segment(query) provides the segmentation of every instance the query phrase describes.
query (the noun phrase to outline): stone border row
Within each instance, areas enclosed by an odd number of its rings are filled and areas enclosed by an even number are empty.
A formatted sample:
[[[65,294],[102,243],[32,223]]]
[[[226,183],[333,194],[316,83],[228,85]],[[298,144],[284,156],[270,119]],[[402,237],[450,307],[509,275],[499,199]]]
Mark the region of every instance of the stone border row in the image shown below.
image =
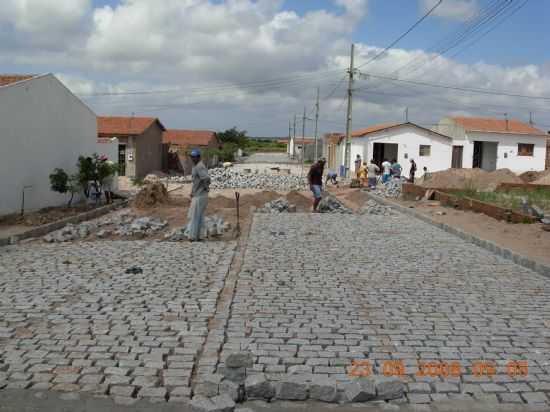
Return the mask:
[[[439,228],[468,242],[476,245],[501,257],[512,261],[521,266],[536,272],[541,275],[550,278],[550,266],[529,257],[514,252],[509,249],[503,248],[495,243],[481,238],[451,226],[444,223],[438,222],[427,216],[413,209],[400,205],[393,201],[365,192],[369,198],[377,202],[391,207],[404,214],[414,217]]]
[[[120,200],[108,205],[103,206],[89,211],[44,225],[34,228],[20,234],[8,237],[0,238],[0,247],[15,244],[23,240],[43,236],[47,234],[60,229],[64,227],[68,224],[75,224],[90,220],[99,217],[117,209],[124,207],[128,205],[128,200]]]

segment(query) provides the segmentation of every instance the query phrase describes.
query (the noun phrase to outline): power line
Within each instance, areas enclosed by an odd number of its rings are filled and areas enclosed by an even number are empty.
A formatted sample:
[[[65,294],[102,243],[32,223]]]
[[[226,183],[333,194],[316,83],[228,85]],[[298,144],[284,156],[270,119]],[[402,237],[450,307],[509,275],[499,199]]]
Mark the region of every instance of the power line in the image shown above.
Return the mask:
[[[395,40],[389,45],[376,55],[368,61],[358,66],[357,69],[358,69],[367,65],[378,59],[379,57],[383,55],[411,32],[419,25],[429,16],[442,4],[443,0],[439,0],[436,5],[435,5],[425,14],[418,20],[414,24]]]
[[[421,81],[408,80],[372,74],[368,73],[363,73],[367,76],[380,79],[423,86],[461,91],[465,92],[492,95],[531,99],[538,100],[546,100],[550,101],[550,97],[546,96],[537,96],[517,94],[511,92],[486,89],[481,89],[462,87],[442,84],[425,82]],[[366,88],[358,89],[359,90],[366,90]]]

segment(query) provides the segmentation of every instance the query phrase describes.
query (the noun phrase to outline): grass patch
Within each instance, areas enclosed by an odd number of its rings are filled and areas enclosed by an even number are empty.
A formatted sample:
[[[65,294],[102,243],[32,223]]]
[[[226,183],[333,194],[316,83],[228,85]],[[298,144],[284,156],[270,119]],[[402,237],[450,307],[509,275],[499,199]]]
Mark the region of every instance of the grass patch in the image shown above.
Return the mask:
[[[520,189],[514,189],[508,192],[479,192],[470,188],[465,189],[465,190],[453,192],[454,195],[464,198],[469,198],[496,205],[501,207],[519,211],[521,210],[522,199],[526,198],[529,204],[531,205],[540,207],[545,210],[550,210],[550,190],[542,188],[538,188],[532,191],[527,191]]]

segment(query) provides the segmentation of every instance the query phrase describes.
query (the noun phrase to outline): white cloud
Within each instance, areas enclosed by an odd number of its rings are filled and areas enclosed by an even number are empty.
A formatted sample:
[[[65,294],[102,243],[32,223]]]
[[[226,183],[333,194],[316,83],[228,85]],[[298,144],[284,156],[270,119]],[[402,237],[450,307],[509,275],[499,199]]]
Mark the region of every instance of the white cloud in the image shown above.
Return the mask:
[[[236,125],[262,135],[287,133],[288,120],[295,112],[302,113],[304,103],[312,107],[317,84],[321,86],[322,97],[338,86],[332,98],[321,101],[321,131],[344,130],[345,83],[341,81],[349,64],[349,47],[353,33],[367,11],[367,0],[333,0],[339,11],[313,10],[302,15],[284,8],[282,0],[228,0],[222,3],[203,0],[163,0],[163,8],[151,0],[122,0],[118,5],[70,12],[69,0],[56,2],[57,17],[65,22],[54,27],[43,22],[39,33],[29,33],[30,17],[18,17],[13,5],[29,4],[23,1],[9,0],[9,27],[15,29],[14,37],[0,43],[0,62],[30,67],[29,72],[56,72],[64,83],[76,93],[86,95],[100,92],[155,91],[171,91],[163,93],[89,97],[85,99],[99,114],[130,114],[158,115],[168,127],[220,129]],[[354,109],[354,127],[363,127],[373,122],[401,120],[404,108],[408,106],[411,120],[425,124],[452,113],[501,116],[505,111],[516,117],[528,118],[528,108],[535,108],[537,119],[548,119],[550,108],[547,102],[505,97],[466,94],[456,91],[423,87],[371,78],[357,81],[357,88],[375,88],[357,91]],[[468,87],[508,90],[518,94],[550,95],[550,66],[527,65],[508,68],[486,63],[461,64],[449,59],[427,55],[423,50],[394,50],[361,70],[386,75],[413,59],[422,63],[422,69],[412,73],[404,70],[403,75],[422,81],[445,83]],[[357,44],[357,65],[366,62],[381,50],[365,44]],[[5,19],[0,21],[0,31],[10,35]],[[86,9],[89,1],[75,0]],[[445,0],[445,4],[473,3]],[[267,84],[268,79],[282,79]],[[27,37],[21,42],[21,34]]]
[[[0,20],[8,21],[19,31],[34,33],[60,31],[72,28],[90,11],[91,0],[4,0],[2,6],[3,12],[0,16]]]
[[[434,10],[433,15],[454,20],[465,21],[474,16],[479,10],[478,0],[443,0],[443,3]],[[420,5],[422,12],[426,12],[432,8],[437,4],[438,0],[420,0]]]

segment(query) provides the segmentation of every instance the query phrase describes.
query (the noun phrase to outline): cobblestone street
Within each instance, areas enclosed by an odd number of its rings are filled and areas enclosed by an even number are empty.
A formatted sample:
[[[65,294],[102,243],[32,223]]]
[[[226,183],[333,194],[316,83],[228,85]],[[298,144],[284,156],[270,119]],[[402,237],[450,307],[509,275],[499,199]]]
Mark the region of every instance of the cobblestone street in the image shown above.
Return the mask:
[[[327,376],[344,383],[352,379],[353,361],[373,365],[372,375],[379,376],[385,372],[404,372],[407,395],[403,401],[414,404],[471,399],[487,402],[550,405],[550,280],[418,220],[402,215],[393,216],[309,214],[255,215],[242,264],[237,273],[235,290],[226,283],[237,245],[233,243],[95,242],[58,245],[24,244],[0,249],[0,388],[44,390],[110,396],[121,403],[143,398],[157,402],[186,400],[190,395],[199,363],[223,372],[225,358],[232,352],[249,349],[256,356],[248,374],[264,372],[273,381],[286,374]],[[460,362],[460,376],[419,375],[418,362]],[[509,361],[528,361],[528,376],[510,376]],[[495,366],[494,374],[475,375],[475,364],[481,360]],[[220,312],[219,294],[228,300],[226,309]],[[212,346],[204,345],[212,337]]]
[[[399,215],[395,217],[318,215],[261,216],[255,218],[232,309],[223,356],[240,348],[251,349],[257,357],[253,370],[266,372],[272,379],[279,379],[282,373],[316,374],[334,377],[343,382],[350,379],[352,360],[367,359],[374,365],[373,375],[382,375],[384,362],[390,360],[403,361],[409,392],[406,398],[413,404],[445,399],[476,399],[492,402],[545,403],[550,386],[550,282],[534,273],[422,222]],[[418,376],[418,362],[459,362],[462,368],[458,377]],[[508,361],[528,360],[529,375],[510,377],[507,370]],[[476,361],[495,362],[495,375],[476,377],[471,370]]]

